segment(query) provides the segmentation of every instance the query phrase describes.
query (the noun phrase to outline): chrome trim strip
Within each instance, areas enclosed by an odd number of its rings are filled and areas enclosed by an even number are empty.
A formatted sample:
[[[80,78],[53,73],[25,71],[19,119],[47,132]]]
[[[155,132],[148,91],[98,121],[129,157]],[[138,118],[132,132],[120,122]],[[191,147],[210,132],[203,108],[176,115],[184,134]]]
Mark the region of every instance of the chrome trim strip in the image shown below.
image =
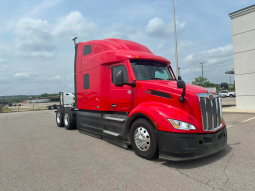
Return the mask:
[[[222,120],[222,108],[221,99],[219,99],[220,112],[220,117]]]
[[[204,124],[204,120],[201,112],[202,124],[203,125]],[[200,96],[199,98],[199,105],[200,103]],[[201,104],[200,106],[200,113],[201,111]]]
[[[207,132],[208,130],[208,114],[207,110],[206,99],[204,99],[205,101],[205,107],[206,121],[206,127],[204,127]]]
[[[212,129],[214,129],[214,115],[212,111],[213,111],[214,107],[213,108],[213,103],[212,99],[210,100],[211,106],[211,112],[212,120],[211,118],[212,122]],[[215,99],[216,99],[216,98],[215,97]],[[216,125],[217,125],[217,124],[216,123]]]
[[[219,124],[221,125],[217,127],[212,131],[216,131],[222,127],[222,124]]]
[[[105,117],[105,119],[113,120],[118,121],[124,121],[126,119],[117,118],[109,117]]]
[[[115,136],[119,136],[119,134],[117,133],[106,130],[103,130],[103,133],[105,133]]]
[[[202,93],[197,94],[198,97],[201,98],[199,97],[209,98],[210,95],[213,95],[215,99],[216,98],[221,96],[220,95],[214,94]]]
[[[215,99],[216,109],[216,124],[217,126],[219,117],[217,116],[219,116],[218,111],[218,99]]]

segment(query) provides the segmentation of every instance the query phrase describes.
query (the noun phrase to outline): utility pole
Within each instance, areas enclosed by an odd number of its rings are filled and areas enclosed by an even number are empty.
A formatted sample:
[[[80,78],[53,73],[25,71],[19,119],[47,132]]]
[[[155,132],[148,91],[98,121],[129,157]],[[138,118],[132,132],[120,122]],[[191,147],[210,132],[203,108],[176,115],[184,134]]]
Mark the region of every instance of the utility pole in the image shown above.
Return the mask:
[[[176,64],[176,78],[178,79],[179,74],[178,73],[178,59],[177,44],[177,38],[176,29],[175,14],[175,9],[174,0],[172,0],[173,4],[173,12],[174,22],[175,36],[175,50]]]

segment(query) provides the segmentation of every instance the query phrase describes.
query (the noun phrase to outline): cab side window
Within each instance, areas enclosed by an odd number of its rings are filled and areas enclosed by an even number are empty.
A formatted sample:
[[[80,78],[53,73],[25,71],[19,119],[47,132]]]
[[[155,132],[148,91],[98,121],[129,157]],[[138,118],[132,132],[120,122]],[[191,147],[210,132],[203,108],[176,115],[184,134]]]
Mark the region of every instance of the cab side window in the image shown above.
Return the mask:
[[[124,83],[128,83],[128,75],[127,70],[125,66],[126,65],[117,65],[119,66],[115,66],[111,68],[112,74],[112,83],[115,84],[115,78],[116,74],[120,71],[123,71]]]

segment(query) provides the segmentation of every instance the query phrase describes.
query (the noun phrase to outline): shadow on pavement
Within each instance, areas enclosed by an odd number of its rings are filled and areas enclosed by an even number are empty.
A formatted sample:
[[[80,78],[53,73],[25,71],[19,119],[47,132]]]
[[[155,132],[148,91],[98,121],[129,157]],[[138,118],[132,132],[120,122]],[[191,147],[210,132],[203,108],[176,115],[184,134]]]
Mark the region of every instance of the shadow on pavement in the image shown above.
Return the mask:
[[[199,167],[208,165],[209,164],[213,163],[223,158],[229,154],[232,149],[233,148],[229,145],[227,145],[226,148],[219,152],[209,156],[202,158],[193,160],[185,161],[169,161],[161,159],[156,159],[152,160],[155,162],[159,162],[163,164],[161,165],[167,166],[172,168],[181,169],[191,169]]]

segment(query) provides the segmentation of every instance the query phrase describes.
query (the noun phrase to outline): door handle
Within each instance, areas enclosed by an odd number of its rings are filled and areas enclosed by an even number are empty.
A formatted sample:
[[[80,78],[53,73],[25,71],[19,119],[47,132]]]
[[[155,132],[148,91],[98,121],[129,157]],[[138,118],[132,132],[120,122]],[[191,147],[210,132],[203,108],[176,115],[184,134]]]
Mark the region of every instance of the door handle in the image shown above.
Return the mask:
[[[111,104],[112,107],[116,107],[116,104]]]

